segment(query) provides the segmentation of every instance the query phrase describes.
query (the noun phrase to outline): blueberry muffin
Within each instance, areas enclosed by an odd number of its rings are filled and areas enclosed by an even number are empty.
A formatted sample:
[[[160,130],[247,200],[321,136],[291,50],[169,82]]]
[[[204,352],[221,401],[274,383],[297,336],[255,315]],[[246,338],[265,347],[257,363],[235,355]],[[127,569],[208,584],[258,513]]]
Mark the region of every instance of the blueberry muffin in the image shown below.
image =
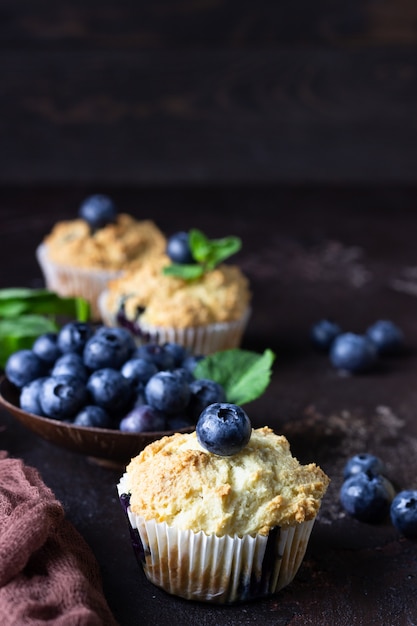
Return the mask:
[[[56,223],[37,250],[37,258],[43,272],[47,287],[63,296],[82,296],[91,303],[93,319],[100,320],[97,304],[98,296],[106,287],[109,280],[121,275],[130,267],[138,267],[154,255],[163,253],[166,246],[166,238],[152,220],[138,220],[125,213],[118,213],[112,200],[106,196],[98,195],[87,198],[82,204],[77,218]]]
[[[215,419],[224,428],[246,415],[241,407],[220,402],[204,409],[194,432],[165,437],[149,445],[130,462],[118,485],[119,497],[128,517],[134,547],[149,580],[170,593],[189,599],[223,604],[252,599],[274,594],[292,581],[302,562],[314,523],[329,482],[327,475],[315,464],[302,465],[292,455],[286,437],[277,435],[268,427],[252,429],[242,439],[238,433],[239,445],[233,449],[236,434],[220,436],[220,447],[213,440],[213,425],[209,423],[205,431],[201,421]]]
[[[222,262],[191,277],[178,273],[172,273],[165,271],[171,267],[172,259],[167,253],[152,258],[146,265],[128,272],[121,277],[110,281],[106,290],[99,299],[99,306],[102,319],[108,325],[121,325],[129,328],[136,338],[137,343],[156,342],[161,343],[170,342],[182,345],[194,353],[207,354],[227,349],[239,347],[250,316],[252,295],[248,278],[237,265]],[[188,263],[187,268],[193,269],[193,265]]]

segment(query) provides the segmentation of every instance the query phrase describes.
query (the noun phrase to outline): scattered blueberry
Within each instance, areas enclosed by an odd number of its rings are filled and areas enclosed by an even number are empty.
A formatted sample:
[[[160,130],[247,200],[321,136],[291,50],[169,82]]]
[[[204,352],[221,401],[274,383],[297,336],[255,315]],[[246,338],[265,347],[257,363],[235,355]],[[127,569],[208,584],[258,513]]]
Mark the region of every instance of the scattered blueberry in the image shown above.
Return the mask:
[[[109,414],[102,407],[95,405],[85,405],[78,413],[73,420],[73,424],[77,426],[92,427],[107,428],[107,429],[112,427],[112,420]]]
[[[373,343],[366,336],[348,332],[339,335],[335,338],[330,348],[330,359],[333,366],[338,369],[353,373],[364,372],[370,370],[376,364],[377,356],[377,352]]]
[[[390,505],[395,493],[394,488],[390,481],[381,474],[376,475],[370,471],[361,471],[346,479],[343,483],[340,492],[340,501],[344,509],[353,517],[360,521],[371,523],[377,523],[383,521],[387,516],[390,509]]]
[[[196,434],[200,445],[215,454],[223,456],[230,456],[237,453],[243,449],[249,441],[251,434],[251,423],[247,415],[243,409],[236,405],[228,403],[216,403],[206,407],[199,417],[196,427]]]
[[[93,334],[93,328],[89,323],[83,322],[69,322],[61,328],[58,334],[57,343],[62,353],[75,352],[79,354],[82,354],[86,343]]]
[[[7,378],[16,386],[21,388],[33,380],[46,374],[46,366],[45,362],[31,350],[27,349],[22,349],[11,354],[7,360],[5,366],[5,373]]]
[[[49,365],[53,364],[61,354],[61,351],[57,343],[58,333],[49,332],[41,335],[35,340],[32,346],[32,349],[35,354]]]
[[[382,355],[387,354],[394,354],[400,352],[404,346],[404,336],[403,332],[396,324],[389,320],[378,320],[366,330],[366,334],[376,347],[378,353]]]
[[[188,370],[190,373],[194,375],[195,369],[199,361],[200,361],[205,357],[202,355],[188,355],[184,360],[182,364],[182,367]]]
[[[188,233],[182,231],[174,234],[168,238],[166,249],[166,253],[172,262],[180,264],[194,264],[195,260],[192,255],[189,243],[189,238]]]
[[[117,210],[112,199],[105,195],[101,194],[88,196],[81,204],[79,210],[79,216],[87,222],[93,230],[97,230],[116,221],[117,214]]]
[[[43,382],[39,391],[39,402],[45,416],[61,420],[73,417],[86,403],[88,397],[86,388],[79,380],[69,376],[62,375],[47,377]]]
[[[174,363],[172,367],[177,368],[181,366],[184,360],[188,355],[187,349],[183,346],[179,344],[171,342],[168,342],[163,345],[164,350],[170,354],[173,358]]]
[[[345,465],[343,472],[344,479],[346,479],[361,472],[365,472],[369,471],[375,475],[379,474],[386,475],[387,471],[385,464],[379,457],[369,453],[359,453],[350,458]]]
[[[144,344],[138,347],[133,354],[131,358],[140,358],[151,362],[160,370],[171,370],[175,368],[175,360],[171,352],[162,345],[152,343]]]
[[[163,411],[168,414],[177,413],[186,409],[190,398],[190,389],[188,383],[183,380],[172,372],[168,371],[160,371],[149,379],[145,387],[145,395],[147,402],[159,410]]]
[[[322,319],[315,323],[311,328],[310,335],[311,340],[314,346],[319,349],[324,351],[328,351],[335,338],[342,333],[341,327],[333,321],[326,319]]]
[[[133,409],[121,420],[119,427],[121,431],[133,433],[163,431],[166,429],[166,419],[164,414],[154,407],[146,404],[144,404]]]
[[[396,494],[391,504],[390,511],[391,520],[396,529],[407,538],[413,539],[417,539],[417,490],[404,490]]]

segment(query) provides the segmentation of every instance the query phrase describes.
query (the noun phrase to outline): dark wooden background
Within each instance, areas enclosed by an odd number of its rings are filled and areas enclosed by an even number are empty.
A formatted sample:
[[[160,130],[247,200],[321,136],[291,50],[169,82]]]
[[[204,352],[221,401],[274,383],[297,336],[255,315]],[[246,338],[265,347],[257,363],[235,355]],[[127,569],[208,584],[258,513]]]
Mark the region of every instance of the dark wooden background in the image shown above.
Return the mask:
[[[0,186],[9,185],[147,185],[271,183],[276,184],[415,184],[417,180],[417,5],[416,0],[322,0],[297,2],[264,0],[154,0],[150,2],[103,0],[0,0]]]

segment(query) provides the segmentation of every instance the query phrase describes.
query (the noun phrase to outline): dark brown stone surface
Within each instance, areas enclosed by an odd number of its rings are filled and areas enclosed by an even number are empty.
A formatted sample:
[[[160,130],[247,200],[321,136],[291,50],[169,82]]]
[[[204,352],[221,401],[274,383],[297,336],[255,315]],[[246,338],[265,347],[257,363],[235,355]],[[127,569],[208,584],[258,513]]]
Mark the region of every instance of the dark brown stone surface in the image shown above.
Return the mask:
[[[166,233],[197,226],[210,236],[241,235],[244,247],[236,258],[250,278],[253,289],[253,314],[242,347],[259,351],[270,348],[276,352],[272,382],[264,395],[246,407],[255,427],[267,424],[288,437],[293,453],[303,462],[317,461],[332,479],[315,526],[304,562],[293,583],[273,598],[234,607],[207,606],[170,597],[146,581],[134,558],[122,510],[117,501],[116,484],[121,472],[92,464],[88,459],[55,447],[25,430],[5,410],[0,411],[0,448],[38,468],[42,476],[63,503],[68,517],[89,543],[100,563],[107,599],[120,625],[169,626],[174,621],[182,626],[300,625],[341,626],[363,625],[410,626],[417,623],[417,543],[403,539],[388,521],[374,526],[350,519],[339,506],[338,495],[344,462],[355,452],[368,451],[383,457],[396,488],[417,488],[417,305],[416,188],[300,188],[258,187],[92,189],[88,188],[34,188],[3,190],[0,194],[0,286],[42,286],[42,277],[33,251],[56,220],[74,216],[83,197],[92,191],[110,192],[121,209],[141,217],[152,217]],[[327,356],[313,351],[308,336],[311,324],[324,316],[336,319],[344,329],[362,333],[375,319],[391,319],[401,326],[407,338],[407,353],[401,357],[384,359],[375,371],[359,376],[342,376],[332,368]]]

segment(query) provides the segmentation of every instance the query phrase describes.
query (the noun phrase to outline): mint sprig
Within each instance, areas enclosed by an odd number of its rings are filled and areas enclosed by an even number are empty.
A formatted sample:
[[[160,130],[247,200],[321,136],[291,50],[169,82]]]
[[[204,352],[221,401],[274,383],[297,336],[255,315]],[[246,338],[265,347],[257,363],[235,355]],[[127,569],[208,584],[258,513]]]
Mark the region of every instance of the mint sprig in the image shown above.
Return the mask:
[[[213,270],[222,262],[240,250],[242,245],[241,238],[234,236],[230,236],[218,239],[210,239],[197,229],[191,229],[188,234],[191,253],[196,262],[195,264],[182,264],[174,263],[162,269],[165,275],[174,276],[187,280],[192,280],[201,277],[205,272]]]
[[[88,321],[90,317],[90,305],[85,299],[77,297],[61,297],[54,292],[44,289],[9,288],[0,290],[0,367],[4,368],[8,358],[13,352],[22,349],[30,348],[37,337],[47,332],[56,332],[60,329],[57,317],[64,317],[81,321]]]
[[[215,381],[222,385],[225,391],[227,402],[241,406],[254,400],[263,394],[269,384],[272,373],[272,365],[275,359],[275,355],[269,348],[261,354],[250,351],[238,349],[230,349],[209,355],[197,363],[194,373],[196,378],[207,378]]]

